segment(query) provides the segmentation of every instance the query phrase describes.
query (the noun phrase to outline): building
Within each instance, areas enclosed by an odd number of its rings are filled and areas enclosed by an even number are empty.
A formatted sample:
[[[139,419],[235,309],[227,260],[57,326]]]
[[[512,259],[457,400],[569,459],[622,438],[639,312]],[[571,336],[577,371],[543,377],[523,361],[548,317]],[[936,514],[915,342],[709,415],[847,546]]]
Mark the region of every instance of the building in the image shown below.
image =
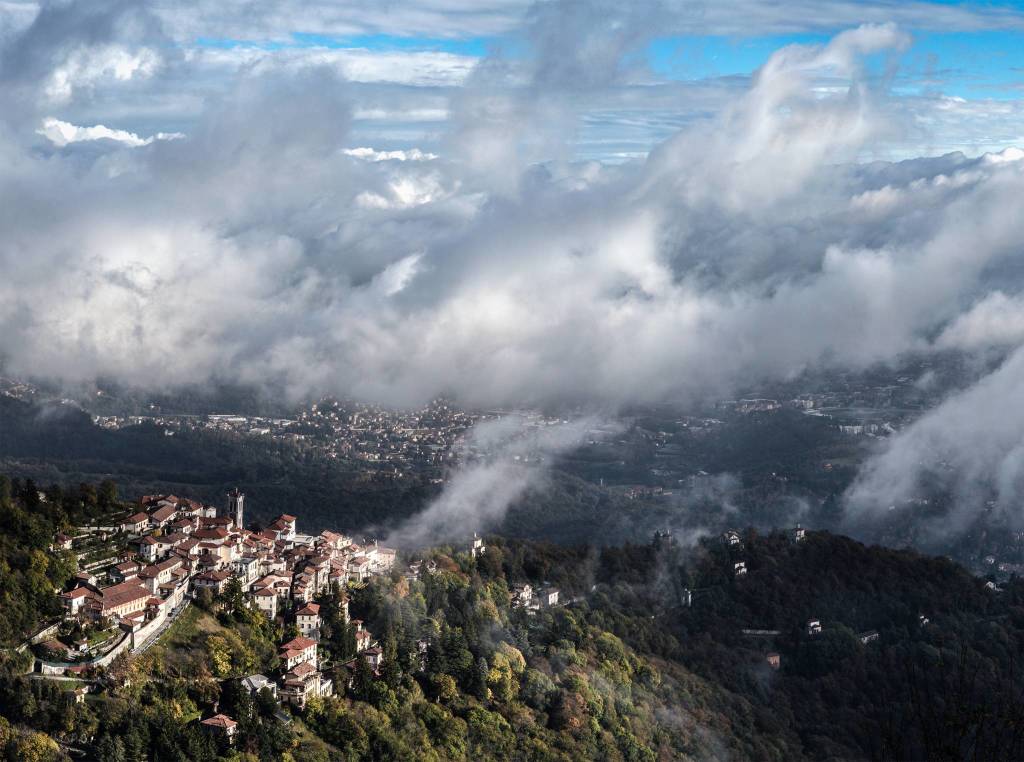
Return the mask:
[[[75,616],[81,611],[86,601],[94,595],[94,591],[84,586],[80,586],[69,592],[62,593],[60,597],[66,614],[70,616]]]
[[[798,543],[803,541],[806,537],[806,530],[798,524],[792,531],[792,535],[793,541]]]
[[[781,656],[777,653],[773,652],[766,655],[766,661],[769,666],[770,667],[775,670],[779,670],[781,663]]]
[[[307,637],[315,637],[319,635],[320,619],[320,606],[315,603],[308,603],[303,608],[296,612],[296,621],[298,629],[301,635]]]
[[[528,583],[521,583],[513,586],[511,593],[511,603],[513,607],[517,607],[528,608],[532,602],[533,596],[533,587]]]
[[[193,579],[193,585],[197,588],[207,588],[211,590],[216,594],[220,594],[223,590],[228,580],[232,576],[230,571],[224,570],[215,570],[196,575]]]
[[[737,577],[743,576],[747,574],[747,570],[746,563],[742,561],[734,563],[734,575]]]
[[[309,662],[315,670],[318,664],[317,659],[317,645],[316,641],[301,636],[282,645],[279,650],[279,656],[285,665],[285,669],[289,671],[299,664]]]
[[[276,519],[267,529],[275,534],[275,539],[291,542],[295,540],[296,534],[296,517],[287,514],[283,514]]]
[[[245,495],[237,487],[227,494],[228,501],[227,512],[227,516],[232,519],[236,529],[241,530],[244,526],[244,517],[243,512]]]
[[[807,634],[812,636],[822,633],[822,628],[821,623],[819,619],[810,619],[807,623]]]
[[[120,527],[122,531],[132,534],[140,534],[147,529],[149,522],[149,516],[143,512],[139,512],[131,516],[121,523]]]
[[[557,606],[559,602],[559,591],[555,588],[547,586],[539,591],[537,596],[540,607],[550,607]]]
[[[177,509],[175,505],[166,504],[160,506],[149,515],[149,523],[151,528],[162,528],[174,520],[177,515]]]
[[[112,567],[109,571],[110,577],[119,582],[124,582],[136,578],[141,569],[141,565],[134,561],[126,561]]]
[[[485,553],[486,547],[483,538],[479,537],[475,531],[474,533],[470,548],[471,555],[475,558]]]
[[[327,678],[310,662],[302,662],[287,671],[282,680],[282,685],[280,693],[282,700],[300,708],[304,707],[309,699],[329,696],[333,694],[333,682]]]
[[[102,589],[90,596],[84,607],[95,617],[112,617],[120,619],[144,610],[151,595],[150,591],[136,580],[132,580]]]
[[[277,617],[278,595],[271,587],[264,587],[253,591],[251,594],[256,605],[271,621]]]
[[[276,683],[265,676],[261,674],[254,674],[245,678],[241,681],[243,686],[255,697],[259,692],[265,688],[276,698],[278,694],[278,688]]]
[[[201,721],[201,725],[208,730],[217,735],[223,736],[232,742],[237,731],[237,722],[226,715],[222,714],[217,714],[210,718]]]

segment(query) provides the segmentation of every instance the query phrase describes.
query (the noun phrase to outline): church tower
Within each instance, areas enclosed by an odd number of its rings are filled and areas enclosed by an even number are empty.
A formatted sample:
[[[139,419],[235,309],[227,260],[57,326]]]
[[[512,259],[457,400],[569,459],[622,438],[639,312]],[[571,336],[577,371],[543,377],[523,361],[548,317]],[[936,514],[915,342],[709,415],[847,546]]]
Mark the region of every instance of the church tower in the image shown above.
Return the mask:
[[[240,493],[240,489],[236,488],[228,494],[228,506],[227,515],[234,523],[236,530],[244,529],[243,516],[244,493]]]

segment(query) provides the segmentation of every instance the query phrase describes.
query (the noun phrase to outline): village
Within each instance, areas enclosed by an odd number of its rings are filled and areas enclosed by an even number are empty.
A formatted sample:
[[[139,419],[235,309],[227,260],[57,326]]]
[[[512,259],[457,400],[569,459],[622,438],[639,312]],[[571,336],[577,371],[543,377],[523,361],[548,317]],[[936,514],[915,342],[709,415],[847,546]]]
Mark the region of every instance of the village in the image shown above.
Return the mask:
[[[41,679],[71,680],[94,674],[123,654],[138,654],[148,650],[193,601],[209,601],[234,586],[251,608],[299,633],[278,646],[279,674],[250,674],[242,683],[254,696],[265,689],[277,701],[301,710],[310,699],[334,695],[334,681],[324,673],[318,646],[321,639],[320,606],[315,599],[332,590],[340,590],[344,621],[355,629],[356,658],[343,665],[348,676],[354,675],[360,658],[377,674],[384,651],[361,621],[349,618],[347,590],[367,583],[372,576],[392,574],[398,552],[371,540],[360,544],[344,534],[326,530],[314,535],[300,533],[297,516],[282,514],[265,526],[245,526],[245,495],[237,489],[227,494],[224,509],[173,495],[150,495],[140,499],[137,512],[119,517],[115,523],[79,528],[76,538],[59,532],[54,539],[53,550],[74,551],[80,568],[67,590],[58,592],[65,616],[29,639],[36,656],[34,670]],[[531,611],[560,604],[559,591],[549,586],[536,590],[527,583],[513,589],[513,605]],[[231,717],[217,713],[201,722],[209,731],[231,738],[237,725]],[[403,576],[412,581],[438,570],[433,560],[413,560],[404,567]],[[463,550],[475,558],[486,552],[484,539],[474,534]],[[85,684],[75,689],[79,701],[90,688]],[[423,654],[429,643],[417,644]]]

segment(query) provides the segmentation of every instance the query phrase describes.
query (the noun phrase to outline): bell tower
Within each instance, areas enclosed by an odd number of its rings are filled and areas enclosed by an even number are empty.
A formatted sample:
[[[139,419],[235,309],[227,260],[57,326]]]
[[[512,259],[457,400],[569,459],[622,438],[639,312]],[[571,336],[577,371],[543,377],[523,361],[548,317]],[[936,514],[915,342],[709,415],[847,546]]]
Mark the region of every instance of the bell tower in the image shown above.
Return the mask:
[[[244,494],[237,487],[226,495],[228,499],[227,516],[233,520],[236,530],[244,529],[243,516]]]

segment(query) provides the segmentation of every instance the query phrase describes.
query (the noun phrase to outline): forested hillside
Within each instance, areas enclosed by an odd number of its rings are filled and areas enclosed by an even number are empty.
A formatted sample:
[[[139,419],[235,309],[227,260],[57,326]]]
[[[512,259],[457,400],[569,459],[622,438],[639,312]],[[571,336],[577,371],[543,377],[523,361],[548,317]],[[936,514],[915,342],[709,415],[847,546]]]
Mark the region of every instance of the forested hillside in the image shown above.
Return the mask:
[[[250,696],[238,683],[245,675],[278,670],[277,645],[295,633],[288,617],[273,623],[248,605],[235,584],[214,598],[204,593],[152,650],[87,676],[96,687],[83,704],[71,701],[68,684],[25,676],[26,658],[10,647],[59,613],[54,591],[74,573],[73,558],[48,550],[53,533],[116,505],[116,487],[112,483],[40,495],[34,484],[0,479],[3,668],[0,683],[0,744],[9,759],[55,759],[74,748],[97,760],[179,759],[411,760],[926,759],[1020,759],[1024,754],[1019,718],[1024,717],[1024,584],[1015,579],[999,590],[948,560],[874,547],[825,533],[741,533],[733,544],[716,537],[687,548],[664,536],[647,545],[569,547],[493,538],[480,558],[441,547],[422,554],[432,571],[412,580],[400,570],[347,591],[351,612],[382,646],[377,670],[356,657],[354,629],[343,617],[341,589],[322,596],[321,658],[338,696],[313,700],[293,717],[266,696]],[[560,590],[558,605],[531,610],[515,606],[514,589],[525,582]],[[237,718],[240,732],[232,748],[197,724],[217,709]]]

